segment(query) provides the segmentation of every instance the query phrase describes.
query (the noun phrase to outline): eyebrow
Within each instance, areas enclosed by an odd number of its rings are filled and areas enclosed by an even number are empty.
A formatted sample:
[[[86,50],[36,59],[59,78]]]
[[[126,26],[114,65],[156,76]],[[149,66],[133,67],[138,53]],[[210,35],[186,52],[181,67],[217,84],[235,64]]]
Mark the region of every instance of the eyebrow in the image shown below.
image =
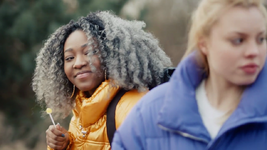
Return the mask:
[[[258,35],[265,34],[266,34],[266,30],[264,30],[260,32],[259,31]]]
[[[72,51],[74,49],[70,48],[68,49],[67,49],[63,52],[65,53],[69,51]]]
[[[65,50],[64,53],[68,52],[69,51],[73,51],[73,49],[71,48],[69,48]],[[87,42],[86,44],[84,44],[80,47],[83,48],[85,47],[88,46]]]
[[[83,48],[88,46],[87,42],[86,44],[84,44],[80,47]]]
[[[235,34],[243,36],[247,36],[249,34],[241,32],[237,31],[233,32],[233,34]],[[259,35],[266,34],[266,32],[267,31],[263,30],[259,32],[258,31],[257,36]]]

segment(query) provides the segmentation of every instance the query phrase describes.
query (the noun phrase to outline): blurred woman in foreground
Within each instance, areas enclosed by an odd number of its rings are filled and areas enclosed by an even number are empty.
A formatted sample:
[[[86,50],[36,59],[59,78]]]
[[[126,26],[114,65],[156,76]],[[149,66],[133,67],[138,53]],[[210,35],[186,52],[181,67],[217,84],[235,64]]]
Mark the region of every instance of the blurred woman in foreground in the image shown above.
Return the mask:
[[[261,150],[265,150],[267,146],[267,76],[266,51],[266,23],[267,19],[266,10],[263,4],[260,0],[202,0],[192,17],[192,24],[189,35],[188,49],[183,59],[177,68],[169,82],[154,89],[141,99],[141,101],[134,107],[125,121],[116,133],[112,145],[115,150],[125,149],[129,150],[144,149],[154,150],[161,149],[204,150],[250,150],[254,149]]]

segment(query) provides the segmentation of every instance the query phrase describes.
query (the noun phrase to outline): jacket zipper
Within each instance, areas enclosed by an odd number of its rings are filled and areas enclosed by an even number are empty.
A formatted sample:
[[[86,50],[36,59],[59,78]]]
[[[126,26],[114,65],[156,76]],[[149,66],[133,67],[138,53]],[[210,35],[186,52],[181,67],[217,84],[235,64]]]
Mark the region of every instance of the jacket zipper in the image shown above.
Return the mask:
[[[195,140],[199,141],[204,142],[207,144],[210,142],[208,141],[207,141],[201,138],[196,137],[187,133],[179,131],[173,130],[171,130],[163,126],[159,125],[158,126],[164,130],[176,133],[180,134],[181,136],[189,138]]]

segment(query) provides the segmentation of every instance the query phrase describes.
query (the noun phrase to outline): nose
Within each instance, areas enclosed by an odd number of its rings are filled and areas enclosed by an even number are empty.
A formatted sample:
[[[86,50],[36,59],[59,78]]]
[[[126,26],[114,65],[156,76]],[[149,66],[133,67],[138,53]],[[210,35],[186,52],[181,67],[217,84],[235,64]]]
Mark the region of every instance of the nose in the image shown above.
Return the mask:
[[[260,53],[261,45],[256,42],[250,42],[246,49],[245,56],[249,58],[253,58],[258,56]]]
[[[82,56],[78,55],[75,60],[73,67],[73,68],[78,69],[79,69],[87,65],[88,61],[87,55]]]

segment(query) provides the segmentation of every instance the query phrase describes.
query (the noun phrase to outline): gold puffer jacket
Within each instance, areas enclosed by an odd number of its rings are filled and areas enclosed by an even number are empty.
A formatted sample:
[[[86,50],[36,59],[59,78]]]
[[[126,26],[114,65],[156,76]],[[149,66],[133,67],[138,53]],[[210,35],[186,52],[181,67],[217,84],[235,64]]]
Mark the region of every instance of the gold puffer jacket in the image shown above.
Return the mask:
[[[67,150],[109,150],[110,146],[107,134],[106,123],[106,110],[111,100],[112,100],[119,90],[119,88],[111,87],[109,86],[108,81],[105,81],[97,88],[93,95],[89,98],[85,98],[82,92],[78,93],[76,100],[76,105],[73,111],[73,116],[71,120],[69,128],[70,140]],[[126,117],[128,113],[129,113],[131,109],[147,92],[140,93],[136,90],[132,90],[125,93],[121,98],[116,107],[115,117],[116,123],[116,128],[118,128]],[[48,150],[52,149],[48,147]]]

